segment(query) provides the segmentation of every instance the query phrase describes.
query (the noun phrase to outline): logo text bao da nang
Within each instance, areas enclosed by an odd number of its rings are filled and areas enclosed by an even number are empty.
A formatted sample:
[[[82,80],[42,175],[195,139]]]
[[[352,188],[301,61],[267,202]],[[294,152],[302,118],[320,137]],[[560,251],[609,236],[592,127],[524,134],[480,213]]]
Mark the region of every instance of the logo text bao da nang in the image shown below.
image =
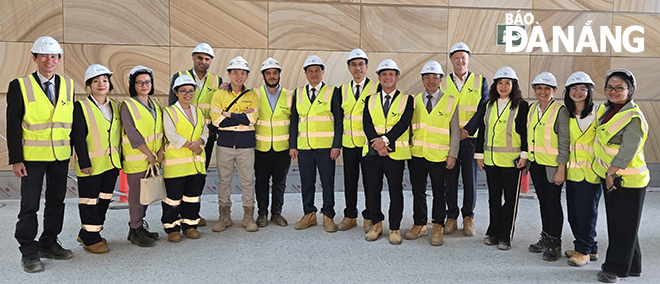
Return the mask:
[[[567,26],[565,29],[560,26],[552,26],[552,45],[550,50],[543,31],[543,27],[536,22],[537,26],[532,27],[531,33],[528,33],[524,26],[531,26],[535,21],[532,13],[527,13],[523,16],[518,10],[517,13],[506,13],[506,28],[503,32],[502,39],[506,47],[506,52],[531,52],[535,48],[541,48],[542,52],[546,53],[551,52],[555,53],[560,52],[559,47],[560,43],[563,45],[568,53],[579,52],[591,49],[592,52],[606,52],[608,42],[614,52],[621,52],[622,45],[626,51],[633,53],[644,52],[644,38],[639,36],[644,34],[644,27],[635,25],[629,26],[624,29],[620,26],[614,26],[612,30],[607,26],[591,26],[592,21],[588,20],[582,27],[577,26]],[[597,40],[594,33],[594,29],[600,32],[600,38]],[[576,41],[575,35],[579,35]]]

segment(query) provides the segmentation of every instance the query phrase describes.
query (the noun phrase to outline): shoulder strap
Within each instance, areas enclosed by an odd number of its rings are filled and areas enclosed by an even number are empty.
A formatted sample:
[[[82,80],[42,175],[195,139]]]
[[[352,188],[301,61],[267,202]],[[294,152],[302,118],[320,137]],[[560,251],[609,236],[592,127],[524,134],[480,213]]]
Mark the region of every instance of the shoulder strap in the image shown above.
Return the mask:
[[[250,91],[250,89],[247,89],[243,91],[225,108],[225,111],[229,111],[230,108],[246,93]]]

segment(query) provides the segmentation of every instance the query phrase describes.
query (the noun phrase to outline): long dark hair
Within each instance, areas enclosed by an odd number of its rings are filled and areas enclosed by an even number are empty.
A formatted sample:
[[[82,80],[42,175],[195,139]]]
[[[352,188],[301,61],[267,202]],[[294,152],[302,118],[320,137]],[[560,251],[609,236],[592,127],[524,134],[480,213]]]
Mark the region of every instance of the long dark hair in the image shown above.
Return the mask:
[[[134,97],[138,95],[135,89],[136,79],[139,75],[146,74],[150,75],[150,80],[152,81],[151,85],[151,89],[148,95],[153,95],[154,91],[154,78],[152,73],[145,71],[138,71],[130,76],[129,81],[129,87],[128,85],[130,97]]]
[[[605,87],[607,87],[607,84],[612,77],[618,77],[625,81],[629,91],[628,96],[627,102],[626,103],[631,101],[634,93],[636,91],[633,84],[633,79],[625,73],[623,72],[615,72],[605,79]],[[614,106],[614,103],[613,103],[608,99],[606,103],[605,104],[608,108],[608,109]]]
[[[585,85],[588,89],[587,96],[585,100],[585,107],[580,114],[580,118],[582,119],[588,116],[592,111],[594,106],[593,99],[593,87],[589,84],[574,84],[565,87],[564,94],[564,103],[571,118],[576,118],[575,112],[576,110],[575,102],[573,100],[570,96],[570,87],[577,85]]]
[[[499,94],[497,90],[497,85],[500,80],[505,79],[510,79],[512,83],[512,89],[509,95],[510,100],[511,104],[510,109],[513,110],[518,107],[518,106],[523,100],[521,91],[519,87],[518,81],[517,79],[503,78],[499,78],[494,80],[493,85],[490,87],[488,105],[491,106],[499,99]]]

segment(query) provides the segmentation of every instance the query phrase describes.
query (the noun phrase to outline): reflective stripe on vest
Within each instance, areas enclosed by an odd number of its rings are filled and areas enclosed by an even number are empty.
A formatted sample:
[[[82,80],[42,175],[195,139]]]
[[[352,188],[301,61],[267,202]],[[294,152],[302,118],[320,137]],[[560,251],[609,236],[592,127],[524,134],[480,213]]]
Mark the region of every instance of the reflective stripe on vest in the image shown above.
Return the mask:
[[[97,105],[90,99],[90,98],[86,98],[80,101],[87,126],[87,132],[86,141],[88,152],[88,156],[91,163],[91,176],[98,175],[115,168],[121,169],[121,159],[119,151],[121,143],[121,124],[119,106],[119,102],[113,99],[108,98],[112,112],[112,117],[110,122],[105,118]],[[89,175],[81,173],[78,161],[75,165],[77,176],[82,177],[89,176]]]
[[[155,119],[147,109],[135,98],[129,98],[123,102],[127,107],[133,119],[136,128],[145,140],[145,144],[155,157],[162,146],[163,133],[162,116],[162,111],[159,100],[148,98],[155,109],[156,115]],[[148,157],[138,149],[132,147],[125,131],[122,131],[122,152],[124,156],[123,169],[126,174],[138,173],[146,171],[148,167]]]
[[[558,150],[558,135],[554,130],[554,126],[557,120],[558,115],[562,105],[553,100],[542,114],[541,120],[538,116],[539,107],[539,102],[532,103],[527,119],[527,124],[528,132],[527,137],[528,143],[529,161],[534,161],[540,165],[551,166],[555,167],[558,166],[557,160]]]
[[[312,104],[309,99],[306,86],[298,88],[296,91],[297,100],[296,101],[296,106],[299,116],[297,144],[298,149],[304,150],[307,149],[328,149],[332,147],[333,138],[335,134],[334,129],[334,117],[331,108],[331,102],[334,90],[333,86],[324,85],[319,92]]]
[[[496,166],[508,168],[514,167],[514,160],[520,156],[521,146],[521,137],[515,130],[515,118],[518,112],[519,108],[517,108],[513,111],[510,110],[510,100],[506,105],[502,114],[498,114],[497,100],[487,108],[484,119],[486,125],[484,134],[485,138],[484,147],[484,164],[491,166]]]
[[[595,136],[596,124],[597,126],[596,117],[594,117],[594,120],[588,128],[582,131],[579,126],[576,118],[570,118],[569,121],[570,146],[569,159],[567,163],[567,180],[578,182],[585,180],[590,183],[595,184],[600,184],[600,179],[593,170],[591,164],[594,159],[594,153],[593,144]]]
[[[201,109],[204,115],[203,117],[206,119],[205,123],[210,125],[210,110],[212,97],[214,92],[218,90],[220,80],[219,76],[211,73],[207,72],[205,77],[205,81],[204,86],[200,87],[198,86],[195,90],[194,96],[190,104],[195,106]],[[194,79],[196,79],[190,71],[189,69],[184,73]],[[178,72],[179,76],[185,74],[182,72]]]
[[[267,152],[272,149],[277,152],[283,151],[289,149],[289,130],[292,102],[293,95],[291,91],[282,88],[273,111],[271,108],[265,86],[261,86],[253,89],[259,98],[259,113],[257,121],[255,125],[256,150],[263,152]]]
[[[189,176],[199,174],[206,174],[206,170],[205,166],[206,158],[204,149],[204,145],[201,145],[202,151],[201,155],[195,155],[195,153],[186,147],[182,147],[178,149],[168,141],[164,154],[163,171],[164,178],[172,178]],[[202,135],[205,125],[203,122],[203,113],[201,109],[195,107],[197,118],[194,125],[177,106],[173,105],[168,107],[164,108],[164,114],[167,114],[172,119],[177,134],[191,142],[197,141]]]
[[[440,87],[442,92],[452,95],[458,98],[458,106],[459,126],[462,128],[470,121],[476,112],[481,99],[482,86],[483,76],[471,73],[467,78],[461,91],[459,92],[453,81],[449,76],[441,83]],[[477,138],[478,130],[473,135],[468,137]]]
[[[383,111],[381,95],[382,91],[371,95],[366,103],[368,103],[369,111],[375,129],[378,135],[383,135],[391,130],[392,127],[398,123],[404,113],[409,95],[407,94],[401,93],[393,99],[387,116],[386,118]],[[395,147],[394,152],[389,153],[389,157],[394,160],[407,160],[411,158],[409,143],[409,127],[407,127],[405,132],[395,141]],[[370,147],[369,143],[364,143],[362,156],[366,156]]]
[[[358,99],[356,101],[354,92],[350,82],[343,84],[341,88],[342,92],[342,104],[341,106],[344,114],[343,119],[343,127],[342,146],[349,148],[362,148],[367,140],[363,130],[363,125],[362,121],[365,101],[366,97],[376,92],[379,85],[379,83],[370,80],[369,83],[364,86]]]
[[[58,75],[60,83],[57,101],[54,106],[46,95],[38,81],[31,75],[18,79],[22,94],[25,110],[22,122],[22,135],[23,157],[24,161],[62,161],[67,160],[71,157],[70,136],[74,108],[73,101],[74,83],[72,79],[66,78]]]
[[[441,162],[445,161],[449,153],[450,147],[450,127],[451,119],[458,106],[458,101],[454,96],[444,93],[431,112],[429,114],[424,104],[424,92],[415,96],[415,107],[412,122],[412,140],[411,155],[415,157],[424,158],[432,162]]]

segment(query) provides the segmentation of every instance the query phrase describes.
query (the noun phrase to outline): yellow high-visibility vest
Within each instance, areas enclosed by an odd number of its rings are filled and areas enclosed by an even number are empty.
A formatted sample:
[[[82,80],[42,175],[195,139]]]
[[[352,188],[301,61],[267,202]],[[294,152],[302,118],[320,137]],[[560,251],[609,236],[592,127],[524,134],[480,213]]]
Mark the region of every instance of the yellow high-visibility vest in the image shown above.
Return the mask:
[[[622,186],[629,188],[641,188],[647,186],[650,180],[649,170],[645,162],[643,147],[648,135],[648,125],[639,107],[635,104],[633,108],[616,113],[607,123],[598,125],[596,129],[596,138],[594,141],[594,153],[595,157],[592,166],[595,173],[600,177],[604,179],[611,162],[619,151],[620,145],[613,144],[609,143],[610,139],[627,125],[634,118],[639,118],[642,123],[642,130],[643,134],[642,141],[634,157],[625,169],[619,169],[616,174],[622,176]],[[603,105],[599,107],[597,117],[601,117],[605,112],[607,107]]]
[[[381,91],[367,98],[367,101],[371,118],[375,129],[378,135],[383,135],[391,130],[399,121],[404,113],[409,95],[407,94],[401,93],[394,98],[390,106],[388,114],[386,118],[382,107]],[[406,160],[411,159],[411,154],[409,144],[409,127],[407,127],[405,132],[395,141],[395,147],[394,152],[389,153],[389,157],[394,160]],[[363,148],[363,156],[367,155],[369,150],[370,144],[366,142]]]
[[[203,110],[205,121],[207,125],[211,123],[210,111],[212,98],[214,93],[218,90],[220,80],[219,76],[211,73],[207,71],[204,86],[198,86],[195,90],[194,96],[190,104],[199,108]],[[194,79],[196,79],[188,69],[185,73],[187,75]],[[179,76],[183,74],[184,72],[178,72]]]
[[[424,92],[415,96],[415,105],[414,114],[412,120],[412,138],[411,155],[414,157],[424,158],[432,162],[444,162],[448,156],[450,148],[450,127],[451,119],[458,105],[458,100],[453,96],[448,94],[444,94],[429,114],[424,104]]]
[[[149,99],[156,111],[156,115],[155,119],[147,109],[135,98],[130,98],[122,102],[127,106],[133,120],[136,128],[145,140],[145,145],[152,153],[156,158],[158,150],[161,150],[163,136],[162,111],[159,99]],[[122,152],[124,156],[123,165],[123,171],[127,174],[138,173],[146,171],[149,164],[147,156],[138,149],[132,147],[125,131],[122,131]]]
[[[527,136],[528,144],[528,161],[534,161],[540,165],[558,167],[557,159],[558,151],[558,134],[553,130],[560,110],[563,106],[553,100],[542,115],[540,120],[538,116],[539,102],[532,103],[527,119],[527,124],[528,132]]]
[[[342,146],[348,148],[361,148],[364,146],[366,139],[363,129],[363,125],[362,121],[365,101],[366,97],[372,94],[376,93],[379,83],[370,80],[369,83],[365,85],[357,100],[349,82],[342,85],[342,102],[341,106],[344,114],[343,117],[343,127]]]
[[[70,136],[73,118],[73,114],[74,84],[73,80],[57,75],[60,79],[59,94],[57,101],[54,106],[48,98],[37,80],[31,75],[18,79],[22,94],[25,110],[22,123],[23,155],[23,161],[64,161],[69,159],[71,155]]]
[[[567,163],[567,180],[577,182],[586,181],[593,184],[600,184],[600,179],[593,170],[591,164],[594,159],[594,151],[593,144],[595,137],[597,122],[597,117],[594,117],[594,120],[590,126],[586,129],[584,131],[580,129],[576,118],[570,118],[569,121],[570,145],[570,152],[569,159]]]
[[[325,84],[318,92],[314,102],[310,102],[306,86],[298,88],[296,92],[296,107],[299,117],[297,144],[297,148],[301,150],[316,149],[328,149],[332,148],[333,139],[335,135],[334,128],[334,117],[331,108],[332,97],[334,92],[334,87]]]
[[[163,168],[163,174],[164,178],[171,178],[182,177],[199,174],[206,174],[205,162],[206,158],[203,145],[199,147],[203,148],[201,154],[197,155],[192,151],[186,147],[182,147],[178,149],[168,141],[165,146]],[[164,108],[165,113],[171,118],[176,130],[176,133],[192,142],[197,141],[202,135],[205,125],[203,118],[203,111],[199,108],[194,108],[197,118],[194,125],[177,106],[174,105]]]
[[[271,149],[277,152],[283,151],[289,149],[289,130],[292,102],[292,91],[282,88],[274,109],[272,111],[268,98],[267,92],[264,85],[254,89],[259,99],[259,113],[257,121],[255,125],[256,150],[263,152],[267,152]]]
[[[485,130],[484,136],[486,139],[484,143],[484,164],[491,166],[495,166],[509,168],[515,167],[514,160],[520,156],[521,148],[521,137],[515,130],[515,119],[519,110],[519,107],[512,111],[510,107],[511,102],[509,101],[503,110],[502,114],[498,114],[497,100],[487,108],[484,118]]]
[[[477,111],[481,98],[483,76],[471,73],[467,78],[461,91],[459,92],[453,81],[449,76],[441,83],[440,88],[443,93],[452,95],[458,98],[459,124],[462,129],[472,118]],[[470,138],[476,138],[479,131],[476,131]]]
[[[112,117],[110,121],[107,120],[97,105],[89,98],[89,97],[79,101],[82,109],[86,122],[88,132],[86,138],[88,154],[91,164],[91,176],[98,175],[112,169],[121,169],[121,156],[120,151],[122,126],[120,117],[119,102],[116,100],[108,98],[112,111]],[[83,177],[90,176],[82,173],[78,162],[75,163],[76,173],[78,177]]]

